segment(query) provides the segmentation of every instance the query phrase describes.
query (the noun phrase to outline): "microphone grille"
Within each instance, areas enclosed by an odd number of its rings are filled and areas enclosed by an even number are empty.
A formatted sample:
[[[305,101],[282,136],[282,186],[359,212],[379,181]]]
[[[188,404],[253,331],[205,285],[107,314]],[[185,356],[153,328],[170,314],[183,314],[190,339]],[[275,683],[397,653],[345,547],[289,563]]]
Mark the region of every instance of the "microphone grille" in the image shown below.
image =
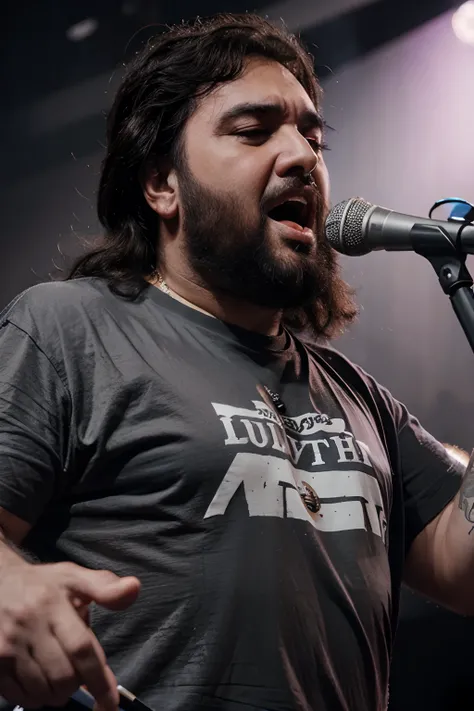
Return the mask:
[[[366,214],[374,206],[361,198],[353,198],[339,203],[331,210],[326,220],[326,237],[331,246],[338,251],[349,256],[361,256],[371,251],[370,247],[366,245],[363,228],[364,219]]]

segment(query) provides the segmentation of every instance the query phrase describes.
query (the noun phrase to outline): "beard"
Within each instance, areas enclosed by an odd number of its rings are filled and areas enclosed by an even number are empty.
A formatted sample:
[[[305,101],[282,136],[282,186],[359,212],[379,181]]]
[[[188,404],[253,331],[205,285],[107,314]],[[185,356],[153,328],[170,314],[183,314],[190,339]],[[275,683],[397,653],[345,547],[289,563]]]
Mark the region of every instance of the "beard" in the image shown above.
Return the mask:
[[[277,245],[270,228],[271,221],[260,206],[259,218],[251,220],[236,196],[211,190],[199,183],[186,166],[181,166],[180,182],[186,255],[192,270],[202,279],[203,283],[216,292],[235,297],[253,305],[281,310],[305,308],[319,301],[327,301],[337,266],[334,255],[324,236],[325,206],[319,192],[317,215],[313,229],[316,236],[316,245],[309,248],[305,245],[299,245],[299,251],[285,244]],[[280,182],[279,191],[302,187],[302,180],[294,178],[289,178]],[[264,202],[268,202],[275,195],[266,195]]]

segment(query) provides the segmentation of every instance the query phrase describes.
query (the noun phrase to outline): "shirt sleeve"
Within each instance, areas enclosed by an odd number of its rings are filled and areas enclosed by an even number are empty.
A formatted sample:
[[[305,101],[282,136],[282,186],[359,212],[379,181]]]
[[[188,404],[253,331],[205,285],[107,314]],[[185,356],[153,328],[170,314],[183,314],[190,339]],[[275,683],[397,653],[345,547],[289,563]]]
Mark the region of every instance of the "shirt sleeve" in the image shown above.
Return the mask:
[[[440,513],[459,491],[462,476],[464,472],[464,466],[448,453],[445,447],[426,431],[415,417],[408,412],[405,407],[395,401],[394,405],[398,413],[398,441],[400,456],[400,465],[404,494],[406,549],[408,551],[413,541],[422,530]]]
[[[8,319],[0,322],[0,506],[33,525],[60,490],[67,465],[70,400],[67,390],[51,360],[30,335]]]
[[[444,446],[421,425],[418,419],[409,412],[406,406],[393,397],[391,393],[358,366],[357,369],[368,386],[382,416],[383,423],[390,423],[390,432],[386,432],[389,440],[394,438],[398,461],[392,461],[392,466],[397,468],[397,473],[401,480],[405,527],[405,552],[408,552],[415,538],[450,502],[458,493],[465,467],[450,455]]]

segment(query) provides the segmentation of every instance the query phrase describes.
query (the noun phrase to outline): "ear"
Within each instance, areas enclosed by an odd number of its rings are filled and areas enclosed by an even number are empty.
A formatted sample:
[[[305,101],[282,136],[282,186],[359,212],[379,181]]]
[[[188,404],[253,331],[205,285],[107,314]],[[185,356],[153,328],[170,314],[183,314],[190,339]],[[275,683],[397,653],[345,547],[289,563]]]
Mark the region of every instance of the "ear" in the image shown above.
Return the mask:
[[[176,171],[171,165],[168,160],[158,161],[158,166],[155,161],[147,165],[143,173],[141,182],[145,198],[149,206],[164,220],[168,220],[176,217],[178,211],[179,203],[178,181]]]

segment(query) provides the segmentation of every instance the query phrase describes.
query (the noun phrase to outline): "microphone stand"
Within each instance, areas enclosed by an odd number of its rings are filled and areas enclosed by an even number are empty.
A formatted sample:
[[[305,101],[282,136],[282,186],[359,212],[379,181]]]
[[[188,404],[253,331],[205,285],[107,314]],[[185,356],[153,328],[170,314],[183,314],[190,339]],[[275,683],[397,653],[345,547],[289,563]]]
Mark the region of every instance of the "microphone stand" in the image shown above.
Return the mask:
[[[430,262],[438,276],[439,282],[445,294],[449,296],[453,309],[463,329],[472,350],[474,351],[474,301],[473,280],[465,264],[467,255],[460,250],[449,238],[441,243],[439,239],[439,227],[422,224],[415,224],[411,232],[412,242],[415,251]],[[462,229],[462,225],[458,237],[458,243]]]

